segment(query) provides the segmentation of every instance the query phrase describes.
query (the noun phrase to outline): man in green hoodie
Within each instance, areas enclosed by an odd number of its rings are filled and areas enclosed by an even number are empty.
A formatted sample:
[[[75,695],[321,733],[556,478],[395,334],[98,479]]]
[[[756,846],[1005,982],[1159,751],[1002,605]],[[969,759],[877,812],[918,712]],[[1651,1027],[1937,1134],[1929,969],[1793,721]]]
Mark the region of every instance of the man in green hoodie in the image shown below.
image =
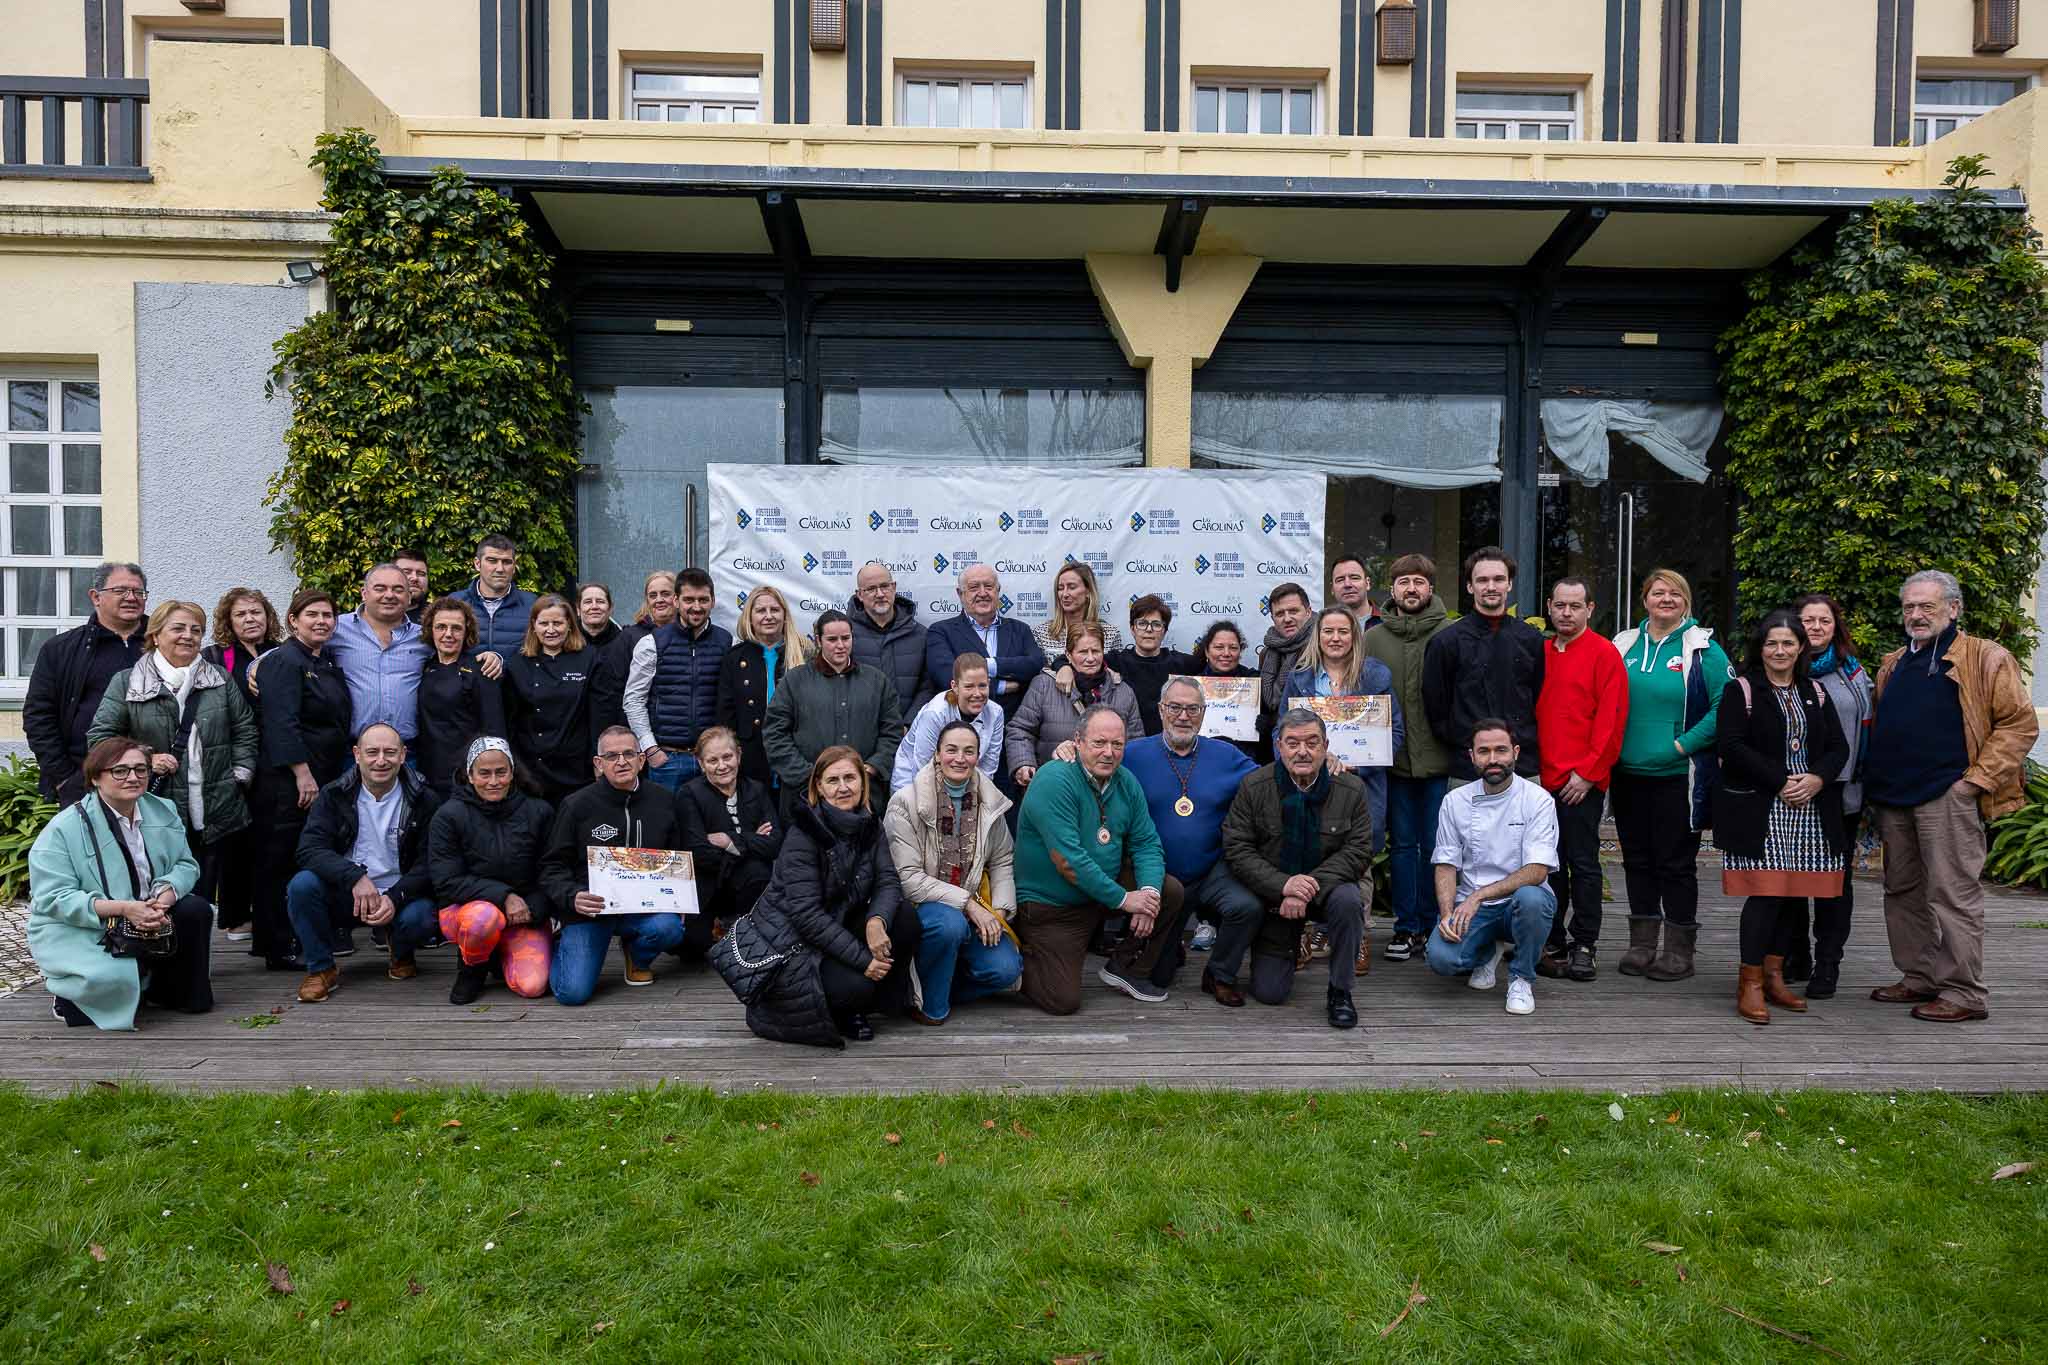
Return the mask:
[[[1423,953],[1438,916],[1430,863],[1440,808],[1448,787],[1449,755],[1429,725],[1422,691],[1427,642],[1447,626],[1446,609],[1435,592],[1436,566],[1428,556],[1409,554],[1396,559],[1389,568],[1391,595],[1379,627],[1362,635],[1364,653],[1385,663],[1393,675],[1395,694],[1408,721],[1403,747],[1395,753],[1388,787],[1389,869],[1396,928],[1383,953],[1391,961],[1405,961]]]

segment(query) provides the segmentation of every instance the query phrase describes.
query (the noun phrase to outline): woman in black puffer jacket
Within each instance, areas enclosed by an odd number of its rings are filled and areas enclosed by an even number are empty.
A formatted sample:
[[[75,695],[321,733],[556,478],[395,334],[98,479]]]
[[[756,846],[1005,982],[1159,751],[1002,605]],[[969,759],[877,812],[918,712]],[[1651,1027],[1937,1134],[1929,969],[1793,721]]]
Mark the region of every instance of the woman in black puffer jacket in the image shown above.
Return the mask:
[[[804,801],[797,804],[769,884],[751,913],[752,928],[777,952],[790,955],[766,990],[747,1008],[747,1024],[759,1036],[773,1040],[843,1048],[842,1038],[872,1039],[867,1013],[874,1008],[904,1009],[908,1000],[908,974],[919,944],[920,929],[915,907],[904,904],[882,826],[868,808],[868,775],[860,754],[847,746],[825,748],[813,765]]]
[[[552,920],[557,911],[541,884],[541,862],[549,841],[553,813],[547,802],[517,786],[511,745],[503,738],[485,735],[472,742],[455,795],[436,812],[428,833],[428,866],[437,899],[442,936],[458,945],[461,964],[450,994],[451,1004],[470,1004],[483,992],[494,959],[507,986],[520,996],[534,999],[548,992],[553,953]]]

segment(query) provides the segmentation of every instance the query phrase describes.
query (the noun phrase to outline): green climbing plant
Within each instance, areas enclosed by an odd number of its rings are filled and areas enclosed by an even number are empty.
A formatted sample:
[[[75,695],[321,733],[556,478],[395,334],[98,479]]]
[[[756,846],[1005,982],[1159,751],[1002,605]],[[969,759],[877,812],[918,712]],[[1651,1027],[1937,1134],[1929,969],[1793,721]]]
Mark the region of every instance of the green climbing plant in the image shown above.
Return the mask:
[[[387,184],[375,142],[360,129],[320,137],[311,162],[325,177],[324,207],[337,215],[325,267],[334,303],[280,339],[267,392],[287,391],[293,404],[284,465],[268,486],[273,544],[290,553],[301,582],[353,595],[367,569],[404,544],[425,549],[435,584],[457,584],[469,575],[477,540],[491,532],[507,533],[522,544],[520,579],[529,588],[573,582],[576,556],[569,529],[580,405],[564,348],[565,312],[552,284],[553,260],[511,199],[444,166],[417,192]]]
[[[1814,238],[1747,284],[1751,308],[1720,340],[1729,427],[1729,478],[1741,497],[1735,548],[1744,625],[1808,592],[1829,592],[1845,605],[1860,655],[1877,655],[1898,639],[1897,589],[1910,572],[1933,567],[1955,574],[1964,589],[1967,628],[2028,657],[2037,633],[2026,606],[2039,563],[2044,529],[2042,347],[2048,340],[2048,280],[2040,238],[2023,214],[2003,210],[1982,187],[1985,161],[1972,155],[1950,162],[1943,192],[1928,202],[1885,201]]]

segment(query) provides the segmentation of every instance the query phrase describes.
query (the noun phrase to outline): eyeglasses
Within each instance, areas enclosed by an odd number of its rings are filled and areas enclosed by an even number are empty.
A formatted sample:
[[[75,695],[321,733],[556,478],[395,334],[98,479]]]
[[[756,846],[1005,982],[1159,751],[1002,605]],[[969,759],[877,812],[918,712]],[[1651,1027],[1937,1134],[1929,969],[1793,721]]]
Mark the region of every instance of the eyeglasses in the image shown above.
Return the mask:
[[[1165,629],[1165,623],[1156,619],[1144,619],[1133,622],[1134,629],[1148,631],[1161,630]]]
[[[896,585],[893,579],[870,584],[858,589],[859,592],[867,593],[890,589],[894,589]]]
[[[598,761],[609,764],[622,764],[630,762],[640,756],[637,752],[627,751],[628,752],[600,753],[596,755]]]
[[[150,769],[147,764],[123,764],[110,766],[102,771],[120,779],[139,779],[148,776]]]
[[[123,598],[131,598],[142,599],[147,597],[147,590],[142,588],[126,587],[104,587],[93,591]]]
[[[1159,709],[1163,714],[1180,718],[1191,718],[1200,716],[1203,712],[1204,704],[1185,704],[1163,703]]]

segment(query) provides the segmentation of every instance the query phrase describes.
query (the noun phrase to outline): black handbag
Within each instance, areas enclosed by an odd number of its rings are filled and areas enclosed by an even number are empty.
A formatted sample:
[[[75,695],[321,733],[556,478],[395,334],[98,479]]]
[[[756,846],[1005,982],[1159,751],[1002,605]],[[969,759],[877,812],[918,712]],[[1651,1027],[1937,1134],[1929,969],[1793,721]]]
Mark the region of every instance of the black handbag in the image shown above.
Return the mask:
[[[109,954],[117,958],[149,959],[170,957],[177,952],[177,942],[174,927],[168,917],[161,929],[152,933],[140,930],[124,917],[107,922],[100,944]],[[135,867],[103,806],[94,801],[91,808],[100,812],[109,836],[123,851],[123,861],[127,866],[131,885],[140,898],[140,870]],[[95,837],[91,842],[102,885],[113,889]]]
[[[787,953],[775,949],[752,923],[750,912],[739,917],[707,952],[708,959],[743,1005],[751,1005],[768,987],[785,964],[795,961],[803,954],[803,947]]]

